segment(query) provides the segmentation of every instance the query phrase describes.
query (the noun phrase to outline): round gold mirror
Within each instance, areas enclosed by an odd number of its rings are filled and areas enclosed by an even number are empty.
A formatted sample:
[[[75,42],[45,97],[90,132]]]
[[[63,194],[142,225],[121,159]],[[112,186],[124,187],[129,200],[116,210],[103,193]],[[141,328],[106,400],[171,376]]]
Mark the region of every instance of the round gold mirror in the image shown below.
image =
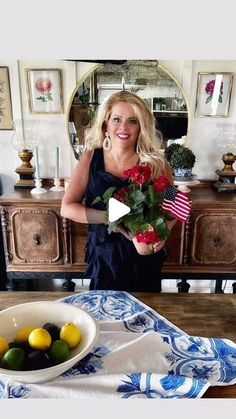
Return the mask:
[[[140,96],[146,101],[154,115],[156,120],[156,128],[161,132],[163,139],[163,148],[165,148],[168,140],[177,140],[187,135],[188,125],[188,115],[187,102],[182,88],[178,81],[165,69],[155,60],[128,60],[116,63],[109,61],[104,64],[97,65],[95,69],[84,79],[78,83],[70,101],[70,106],[68,110],[68,128],[70,143],[73,149],[74,154],[77,159],[80,157],[87,133],[92,125],[97,109],[106,96],[118,90],[129,90]]]

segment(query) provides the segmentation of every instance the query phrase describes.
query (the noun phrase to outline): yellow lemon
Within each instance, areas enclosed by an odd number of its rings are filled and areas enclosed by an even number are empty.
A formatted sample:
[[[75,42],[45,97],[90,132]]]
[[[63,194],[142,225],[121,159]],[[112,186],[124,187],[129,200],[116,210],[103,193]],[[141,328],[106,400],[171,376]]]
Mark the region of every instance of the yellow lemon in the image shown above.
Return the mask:
[[[4,353],[9,349],[9,346],[7,341],[4,337],[0,336],[0,359]]]
[[[50,347],[52,340],[50,335],[45,329],[41,328],[35,328],[29,335],[28,340],[29,344],[33,349],[44,350],[48,349]]]
[[[22,341],[27,342],[28,340],[29,334],[36,328],[32,326],[28,326],[21,329],[17,332],[15,337],[14,340],[16,342]]]
[[[66,322],[62,327],[60,333],[60,339],[67,343],[69,347],[70,348],[74,348],[79,343],[81,336],[78,326],[73,323],[69,322]]]

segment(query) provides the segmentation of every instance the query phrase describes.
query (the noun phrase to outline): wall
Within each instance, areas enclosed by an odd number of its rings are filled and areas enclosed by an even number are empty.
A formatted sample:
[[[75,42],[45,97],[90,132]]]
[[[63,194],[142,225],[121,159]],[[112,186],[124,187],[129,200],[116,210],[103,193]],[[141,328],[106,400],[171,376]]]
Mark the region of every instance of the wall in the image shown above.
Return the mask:
[[[69,142],[66,123],[67,119],[67,112],[77,83],[97,66],[90,63],[76,63],[72,61],[60,60],[4,60],[0,60],[0,65],[9,67],[14,119],[21,119],[21,113],[25,121],[34,121],[40,133],[41,141],[39,149],[41,177],[54,177],[54,160],[55,148],[58,144],[60,148],[60,177],[69,177],[74,166],[75,162]],[[227,71],[236,72],[236,60],[159,60],[160,64],[172,74],[182,86],[188,103],[189,117],[189,127],[187,139],[187,145],[192,148],[196,156],[196,163],[193,171],[202,179],[216,179],[215,170],[222,167],[222,163],[220,155],[214,144],[218,133],[217,124],[224,122],[236,123],[235,81],[233,86],[229,118],[199,117],[194,117],[198,71]],[[63,86],[64,108],[65,113],[56,115],[29,115],[25,77],[25,68],[61,68],[63,72]],[[18,178],[15,168],[21,164],[16,152],[11,145],[11,137],[12,131],[0,131],[0,174],[3,193],[10,192]]]

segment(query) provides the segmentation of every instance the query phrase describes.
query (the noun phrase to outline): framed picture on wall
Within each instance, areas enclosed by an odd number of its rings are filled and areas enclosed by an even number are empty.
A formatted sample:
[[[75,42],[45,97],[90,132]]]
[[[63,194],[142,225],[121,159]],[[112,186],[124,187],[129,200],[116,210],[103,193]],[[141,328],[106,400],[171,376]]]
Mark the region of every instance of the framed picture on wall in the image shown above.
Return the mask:
[[[64,112],[63,107],[62,82],[62,73],[61,69],[25,69],[27,90],[28,98],[29,110],[31,114],[59,114]]]
[[[229,113],[231,94],[232,90],[234,73],[232,72],[223,72],[219,73],[213,72],[198,72],[197,94],[196,101],[195,116],[200,117],[204,116],[209,117],[228,117]]]
[[[11,94],[10,87],[10,83],[8,67],[0,67],[0,130],[12,130],[13,128],[12,119],[13,121],[12,108]]]

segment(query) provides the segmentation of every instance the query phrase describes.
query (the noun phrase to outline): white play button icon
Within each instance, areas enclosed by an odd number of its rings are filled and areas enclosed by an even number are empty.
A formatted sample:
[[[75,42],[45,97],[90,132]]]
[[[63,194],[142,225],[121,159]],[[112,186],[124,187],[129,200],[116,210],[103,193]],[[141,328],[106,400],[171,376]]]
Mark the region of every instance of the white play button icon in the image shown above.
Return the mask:
[[[113,222],[125,215],[129,213],[131,209],[128,206],[113,198],[110,198],[108,204],[108,218],[110,222]]]

